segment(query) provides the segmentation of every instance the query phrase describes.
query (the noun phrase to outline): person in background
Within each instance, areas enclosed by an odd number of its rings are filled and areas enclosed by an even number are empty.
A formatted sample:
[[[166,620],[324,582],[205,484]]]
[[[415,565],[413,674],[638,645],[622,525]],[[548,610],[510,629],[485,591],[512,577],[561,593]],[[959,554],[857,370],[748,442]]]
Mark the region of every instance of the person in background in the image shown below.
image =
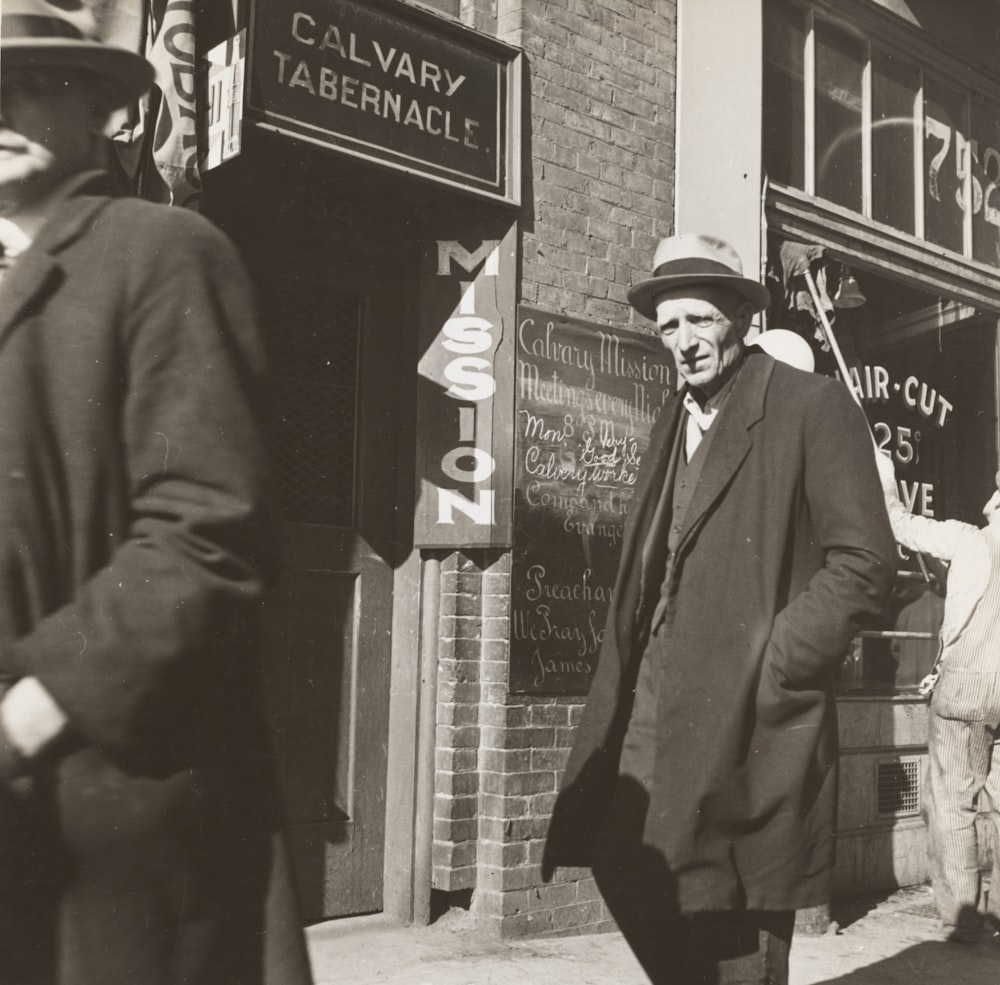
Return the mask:
[[[0,27],[0,514],[0,982],[12,985],[300,985],[309,981],[308,961],[282,855],[263,714],[258,703],[251,638],[272,549],[261,428],[263,359],[247,282],[230,242],[198,215],[110,194],[103,130],[111,110],[138,99],[152,82],[152,67],[137,54],[96,42],[89,12],[78,0],[3,0]]]
[[[903,632],[925,634],[927,639],[894,638],[890,649],[894,659],[895,687],[917,687],[931,671],[936,660],[940,630],[944,613],[947,582],[947,568],[939,559],[928,556],[921,559],[927,574],[927,579],[915,573],[909,585],[898,586],[898,609],[893,620],[892,629]]]
[[[1000,928],[1000,646],[1000,472],[994,489],[982,510],[987,524],[982,528],[956,520],[937,520],[909,513],[899,499],[892,458],[875,452],[893,533],[901,545],[949,563],[936,683],[932,677],[926,686],[932,688],[928,720],[928,769],[923,808],[926,819],[931,880],[946,941],[976,943],[983,928],[980,846],[976,826],[981,797],[987,797],[994,835],[993,870],[988,912],[995,934]]]
[[[895,572],[895,552],[863,416],[841,383],[788,366],[744,342],[755,313],[767,305],[767,289],[742,274],[740,259],[729,243],[703,235],[678,235],[659,242],[652,277],[635,286],[628,297],[637,311],[654,320],[678,371],[679,387],[655,423],[625,530],[619,570],[595,678],[575,740],[548,835],[543,871],[548,876],[556,865],[592,866],[599,889],[652,982],[662,984],[786,983],[795,911],[830,900],[837,737],[832,687],[853,636],[881,612]]]

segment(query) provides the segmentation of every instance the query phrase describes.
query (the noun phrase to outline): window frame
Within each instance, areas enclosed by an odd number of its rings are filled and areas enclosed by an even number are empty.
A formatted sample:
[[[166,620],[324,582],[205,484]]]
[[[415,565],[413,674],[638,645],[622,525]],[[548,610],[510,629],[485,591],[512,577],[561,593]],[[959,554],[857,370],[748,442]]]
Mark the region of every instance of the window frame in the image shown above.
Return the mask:
[[[1000,269],[973,258],[973,210],[966,205],[963,211],[961,254],[926,240],[924,158],[924,100],[928,78],[962,95],[965,158],[963,173],[965,203],[971,202],[973,173],[971,166],[971,120],[973,98],[985,96],[1000,107],[1000,83],[966,64],[946,48],[930,43],[919,29],[875,6],[855,0],[781,0],[782,5],[800,11],[803,19],[803,189],[765,179],[765,219],[769,231],[814,242],[849,257],[860,266],[868,266],[917,287],[1000,312]],[[817,20],[858,40],[865,46],[862,79],[862,207],[859,213],[816,196],[816,36]],[[873,219],[872,132],[872,52],[880,52],[916,69],[918,84],[913,106],[914,232],[909,233]]]

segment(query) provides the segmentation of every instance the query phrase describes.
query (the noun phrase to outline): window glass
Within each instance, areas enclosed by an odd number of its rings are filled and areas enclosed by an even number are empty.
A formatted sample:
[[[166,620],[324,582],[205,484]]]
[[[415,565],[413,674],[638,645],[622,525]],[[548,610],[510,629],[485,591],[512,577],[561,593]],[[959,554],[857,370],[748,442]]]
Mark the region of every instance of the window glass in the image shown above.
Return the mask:
[[[804,39],[802,11],[783,3],[772,3],[765,6],[763,26],[764,34],[763,97],[763,147],[764,169],[770,180],[804,189],[804,128],[803,95],[804,91],[803,64]]]
[[[929,76],[924,85],[924,125],[925,237],[929,241],[958,253],[963,253],[964,204],[965,192],[964,187],[965,159],[967,155],[967,137],[964,131],[965,101],[963,97]]]
[[[988,328],[996,323],[965,307],[963,317],[940,333],[934,327],[942,307],[935,303],[926,309],[921,337],[862,358],[854,367],[877,445],[893,455],[900,498],[912,513],[936,519],[957,519],[981,526],[981,507],[991,493],[991,467],[996,455],[991,445],[996,419],[993,378],[995,333]],[[863,662],[848,669],[856,688],[914,688],[934,665],[949,567],[933,557],[901,551],[901,570],[885,610],[881,630],[864,634],[853,660]],[[870,333],[877,339],[878,327]]]
[[[972,105],[973,205],[973,257],[994,267],[1000,266],[1000,106],[984,99],[974,99]]]
[[[917,69],[882,52],[874,51],[872,57],[872,218],[909,233],[915,233],[914,168],[914,103],[919,81]]]
[[[816,133],[816,193],[820,197],[858,212],[862,210],[862,85],[865,51],[860,42],[822,22],[816,22],[816,61],[815,123]]]
[[[995,487],[997,408],[995,389],[997,317],[883,275],[875,268],[848,262],[820,246],[771,234],[768,239],[768,267],[781,282],[775,285],[769,325],[796,333],[812,348],[816,373],[839,378],[839,367],[820,316],[802,282],[808,268],[821,296],[833,299],[824,313],[870,427],[874,443],[893,457],[900,500],[911,512],[937,520],[952,519],[982,525],[981,509]],[[856,690],[914,689],[930,670],[935,657],[948,569],[931,558],[900,551],[900,574],[880,619],[859,635],[842,669],[841,685]],[[849,275],[854,281],[855,306],[842,307],[837,289]]]
[[[871,46],[829,20],[822,11],[778,0],[766,0],[764,7],[763,126],[763,170],[772,182],[814,192],[818,197],[879,222],[995,268],[1000,268],[1000,100],[983,97],[961,81],[944,80],[933,65],[911,60],[906,50],[893,50],[891,37],[875,39]],[[812,91],[807,93],[804,66],[811,36],[816,61]],[[864,140],[870,139],[870,175],[865,175]],[[806,132],[806,107],[814,106],[813,130]],[[870,180],[871,203],[864,201],[864,188]],[[815,161],[815,176],[806,174],[807,162]],[[863,134],[864,122],[870,113],[871,133]],[[868,72],[870,89],[863,84]],[[805,28],[813,23],[812,36]]]
[[[443,13],[456,18],[460,17],[460,0],[418,0],[419,4],[434,8]]]

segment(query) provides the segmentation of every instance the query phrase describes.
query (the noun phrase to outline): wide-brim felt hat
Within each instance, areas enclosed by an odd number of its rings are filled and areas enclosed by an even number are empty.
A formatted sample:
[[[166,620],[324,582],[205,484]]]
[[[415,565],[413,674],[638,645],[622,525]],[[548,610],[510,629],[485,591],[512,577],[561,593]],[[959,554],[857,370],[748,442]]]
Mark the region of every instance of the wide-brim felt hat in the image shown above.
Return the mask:
[[[0,11],[0,74],[18,68],[55,67],[88,70],[109,84],[116,103],[109,109],[117,109],[139,99],[151,87],[154,77],[154,67],[138,53],[100,41],[96,35],[96,25],[91,11],[79,0],[58,0],[57,4],[43,0],[2,0]]]
[[[653,276],[634,285],[628,294],[628,300],[636,310],[651,320],[656,320],[656,298],[664,292],[681,287],[697,285],[715,285],[728,288],[736,292],[753,305],[755,312],[765,310],[770,300],[769,292],[763,284],[743,276],[741,259],[735,249],[726,241],[710,236],[695,234],[681,234],[661,239],[654,254]]]

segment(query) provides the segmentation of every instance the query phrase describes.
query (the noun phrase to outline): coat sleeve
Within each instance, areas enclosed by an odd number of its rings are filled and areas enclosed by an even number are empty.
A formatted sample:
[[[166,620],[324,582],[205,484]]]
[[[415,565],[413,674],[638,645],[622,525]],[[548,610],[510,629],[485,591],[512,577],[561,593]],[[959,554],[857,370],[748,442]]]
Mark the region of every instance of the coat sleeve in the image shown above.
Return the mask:
[[[779,688],[813,687],[823,681],[845,655],[852,638],[881,612],[896,570],[896,550],[872,453],[871,438],[863,414],[840,383],[829,382],[820,387],[806,408],[802,431],[802,486],[813,545],[821,551],[824,563],[807,584],[774,619],[765,659],[765,671],[774,674]]]
[[[899,499],[892,461],[879,452],[876,458],[887,510],[894,535],[903,546],[951,562],[961,557],[961,562],[952,566],[949,574],[944,616],[940,632],[944,646],[954,643],[969,623],[986,589],[990,574],[990,556],[983,531],[972,525],[956,520],[938,520],[910,513]]]
[[[220,696],[235,688],[247,656],[243,642],[258,605],[270,551],[264,491],[266,463],[257,420],[262,412],[263,351],[252,312],[251,292],[232,245],[206,221],[189,213],[155,206],[156,216],[135,214],[140,202],[123,209],[112,206],[102,216],[128,244],[124,269],[119,272],[121,316],[119,345],[124,375],[119,437],[125,474],[111,479],[122,484],[129,514],[116,537],[109,562],[78,587],[71,601],[36,624],[33,630],[10,645],[9,657],[21,674],[37,676],[67,714],[74,734],[138,771],[168,769],[190,762],[207,734],[216,730]]]

